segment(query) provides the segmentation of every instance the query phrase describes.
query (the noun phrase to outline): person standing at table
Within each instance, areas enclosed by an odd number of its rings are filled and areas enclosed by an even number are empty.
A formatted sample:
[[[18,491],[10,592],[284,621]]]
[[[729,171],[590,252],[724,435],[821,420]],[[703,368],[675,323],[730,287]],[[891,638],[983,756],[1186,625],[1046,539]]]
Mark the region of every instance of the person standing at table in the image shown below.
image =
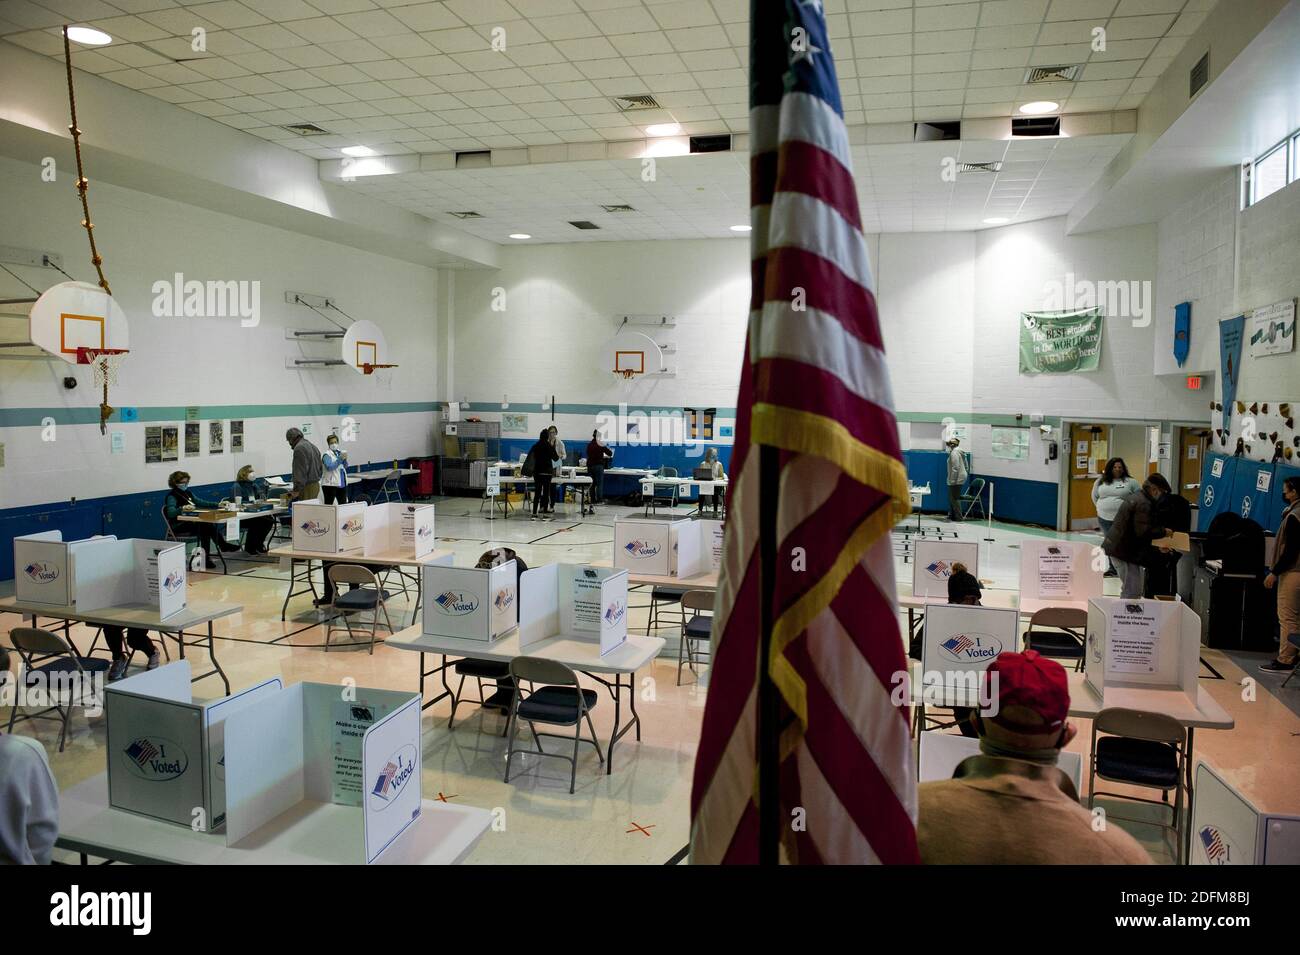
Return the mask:
[[[320,482],[324,469],[321,452],[313,443],[307,440],[299,428],[289,428],[286,432],[286,440],[293,452],[292,463],[292,488],[288,495],[289,501],[314,501],[321,493]]]
[[[548,429],[557,457],[559,466],[563,466],[566,462],[567,450],[564,442],[559,436],[557,427],[553,424]],[[553,505],[563,503],[564,497],[564,485],[552,483],[553,504],[549,510],[554,511]]]
[[[598,430],[593,430],[592,437],[586,448],[587,470],[592,482],[591,488],[592,504],[603,504],[603,479],[605,469],[612,460],[614,454],[613,450],[600,442]]]
[[[1116,566],[1122,581],[1121,596],[1125,598],[1142,598],[1144,591],[1144,569],[1159,558],[1151,542],[1166,536],[1164,527],[1159,523],[1157,506],[1164,489],[1151,479],[1158,477],[1165,488],[1169,486],[1162,476],[1152,474],[1142,485],[1140,491],[1124,499],[1103,542],[1103,549]]]
[[[1177,595],[1183,603],[1191,604],[1195,560],[1190,553],[1179,551],[1171,547],[1162,551],[1153,558],[1153,564],[1150,570],[1148,590],[1151,596]],[[1173,492],[1167,480],[1161,474],[1152,474],[1150,480],[1163,491],[1157,503],[1156,517],[1159,524],[1170,534],[1177,532],[1189,533],[1191,529],[1191,506],[1187,499]]]
[[[348,502],[347,467],[347,452],[340,447],[338,434],[331,434],[327,439],[327,449],[322,458],[323,471],[322,490],[325,504],[344,504]]]
[[[1295,668],[1300,652],[1288,638],[1300,633],[1300,477],[1290,476],[1283,481],[1282,494],[1287,506],[1280,521],[1275,542],[1274,562],[1264,580],[1264,587],[1277,590],[1277,611],[1279,623],[1279,651],[1275,658],[1259,667],[1263,672],[1290,672]]]
[[[1095,481],[1091,493],[1091,497],[1097,513],[1103,539],[1105,538],[1124,499],[1140,491],[1140,485],[1130,474],[1123,459],[1119,457],[1112,457],[1107,462],[1100,477]],[[1112,562],[1108,561],[1108,567],[1105,573],[1106,577],[1116,577],[1118,573]]]
[[[945,441],[948,448],[947,474],[948,496],[948,511],[947,520],[959,522],[963,521],[960,502],[961,492],[969,475],[964,454],[959,450],[960,440],[954,436]]]
[[[526,465],[531,461],[534,483],[532,521],[538,520],[538,512],[540,507],[543,521],[550,521],[552,512],[551,483],[554,473],[555,462],[560,459],[555,447],[553,435],[551,429],[544,429],[528,454]]]

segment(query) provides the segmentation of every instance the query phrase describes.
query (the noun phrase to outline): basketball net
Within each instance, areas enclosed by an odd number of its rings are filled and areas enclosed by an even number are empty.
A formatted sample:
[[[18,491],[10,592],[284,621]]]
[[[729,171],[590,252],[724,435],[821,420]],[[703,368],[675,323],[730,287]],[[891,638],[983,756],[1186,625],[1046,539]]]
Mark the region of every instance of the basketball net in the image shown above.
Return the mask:
[[[124,349],[94,349],[78,348],[78,363],[91,365],[95,386],[101,389],[100,420],[101,435],[105,433],[107,421],[115,409],[107,403],[109,386],[117,384],[120,367],[128,352]]]

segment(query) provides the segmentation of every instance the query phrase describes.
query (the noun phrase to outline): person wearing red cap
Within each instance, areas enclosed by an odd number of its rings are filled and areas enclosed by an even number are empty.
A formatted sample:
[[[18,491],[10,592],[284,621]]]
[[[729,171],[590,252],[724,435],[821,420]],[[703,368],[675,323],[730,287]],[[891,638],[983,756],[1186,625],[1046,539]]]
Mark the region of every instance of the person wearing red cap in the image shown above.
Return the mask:
[[[1113,824],[1095,828],[1092,814],[1081,805],[1071,779],[1056,766],[1059,751],[1074,738],[1077,728],[1068,722],[1069,694],[1065,671],[1060,664],[1028,649],[1022,653],[1004,652],[989,666],[985,680],[989,700],[996,699],[998,709],[971,715],[980,740],[981,754],[962,761],[951,780],[922,783],[918,788],[918,843],[922,861],[927,864],[1151,864],[1151,857],[1132,836]]]

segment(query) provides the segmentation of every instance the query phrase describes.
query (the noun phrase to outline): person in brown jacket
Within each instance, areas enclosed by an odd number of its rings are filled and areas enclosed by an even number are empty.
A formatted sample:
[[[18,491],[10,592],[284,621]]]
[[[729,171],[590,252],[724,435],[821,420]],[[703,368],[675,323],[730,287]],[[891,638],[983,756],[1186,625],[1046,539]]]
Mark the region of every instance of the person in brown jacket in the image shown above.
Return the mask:
[[[1160,525],[1156,507],[1168,484],[1161,476],[1153,474],[1147,478],[1139,492],[1131,495],[1123,501],[1103,542],[1103,549],[1119,572],[1122,582],[1121,598],[1142,598],[1144,591],[1144,567],[1160,559],[1151,542],[1166,537],[1166,529]]]
[[[1151,864],[1152,859],[1133,837],[1114,824],[1094,824],[1094,816],[1082,806],[1070,778],[1056,766],[1059,751],[1075,736],[1076,728],[1066,721],[1070,698],[1065,671],[1060,664],[1028,649],[1022,653],[1004,652],[987,669],[986,688],[997,702],[996,714],[971,716],[980,739],[981,755],[969,757],[959,764],[951,780],[922,783],[918,788],[918,848],[924,864]]]

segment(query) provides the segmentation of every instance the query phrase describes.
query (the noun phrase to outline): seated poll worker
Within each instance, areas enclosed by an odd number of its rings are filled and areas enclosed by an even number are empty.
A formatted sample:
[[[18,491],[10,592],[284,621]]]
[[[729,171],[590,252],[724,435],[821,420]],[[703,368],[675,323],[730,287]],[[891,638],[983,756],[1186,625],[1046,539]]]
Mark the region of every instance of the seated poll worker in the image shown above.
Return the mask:
[[[156,669],[160,664],[160,653],[143,628],[124,628],[120,626],[104,625],[101,628],[112,657],[107,677],[108,682],[115,682],[125,676],[128,660],[124,647],[124,642],[134,651],[141,651],[147,659],[146,670]]]
[[[183,513],[199,509],[218,509],[219,503],[197,498],[189,489],[190,474],[183,471],[171,472],[168,481],[170,489],[164,500],[164,514],[169,527],[175,537],[197,537],[205,553],[207,570],[216,569],[216,564],[213,558],[214,546],[227,552],[239,549],[224,539],[223,525],[203,522],[183,522],[179,520]]]
[[[59,791],[50,769],[44,749],[39,741],[22,735],[0,734],[0,866],[50,863],[59,828]],[[13,678],[8,651],[0,646],[0,687]]]
[[[264,479],[255,478],[253,465],[245,465],[237,471],[236,480],[230,490],[230,497],[232,501],[238,498],[244,504],[266,499],[268,494],[268,486]],[[246,553],[253,555],[269,553],[265,543],[274,528],[274,517],[269,516],[242,520],[241,527],[245,533],[244,548]]]
[[[457,675],[481,680],[486,679],[494,680],[498,690],[507,690],[513,696],[514,685],[509,673],[509,662],[466,659],[455,663],[454,668]],[[489,569],[500,565],[512,559],[516,561],[516,619],[518,620],[520,606],[519,593],[519,579],[529,568],[512,548],[501,547],[483,552],[475,566],[479,569]],[[502,702],[507,707],[511,701],[510,697],[504,697]]]
[[[707,467],[712,473],[711,479],[715,481],[725,480],[726,476],[724,468],[718,457],[717,448],[709,447],[705,453],[702,467]],[[711,507],[714,514],[718,514],[725,492],[719,489],[711,494],[701,493],[699,498],[701,511],[707,505]]]
[[[918,847],[924,864],[1151,864],[1150,856],[1133,837],[1113,823],[1095,830],[1093,816],[1080,802],[1071,779],[1057,767],[1059,753],[1076,735],[1076,727],[1068,722],[1069,694],[1066,673],[1060,664],[1029,649],[1022,653],[1004,652],[990,665],[984,678],[986,694],[997,702],[997,714],[986,716],[977,711],[970,717],[979,737],[981,754],[963,759],[950,780],[924,782],[918,786]]]
[[[348,504],[347,461],[348,453],[340,448],[338,435],[332,433],[327,439],[327,449],[322,456],[323,475],[320,482],[325,504]]]

